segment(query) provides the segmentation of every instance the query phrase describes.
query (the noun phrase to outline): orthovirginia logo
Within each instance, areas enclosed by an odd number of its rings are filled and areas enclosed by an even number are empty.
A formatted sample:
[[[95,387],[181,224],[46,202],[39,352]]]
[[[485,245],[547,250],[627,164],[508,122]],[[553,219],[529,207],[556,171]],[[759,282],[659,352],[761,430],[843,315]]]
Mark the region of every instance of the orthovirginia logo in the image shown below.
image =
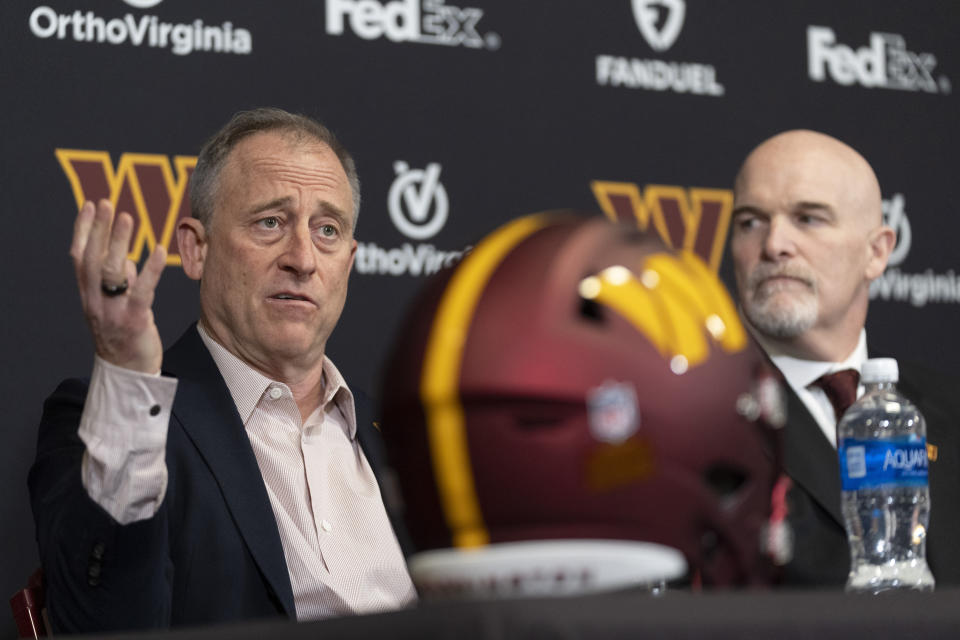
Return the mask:
[[[432,237],[445,225],[449,210],[449,201],[445,188],[439,180],[442,168],[439,163],[429,163],[424,170],[410,168],[406,162],[398,161],[393,164],[397,176],[390,188],[388,198],[388,209],[391,219],[398,230],[409,238],[420,240]]]
[[[900,265],[909,253],[912,241],[912,232],[909,220],[905,210],[905,198],[903,194],[897,193],[890,198],[882,201],[882,209],[884,224],[892,228],[896,234],[896,244],[888,260],[888,267]]]
[[[951,93],[950,79],[943,75],[934,77],[937,61],[933,53],[915,53],[907,49],[904,37],[898,34],[874,32],[870,34],[869,45],[854,49],[849,46],[837,43],[833,29],[821,26],[808,26],[807,31],[808,59],[808,73],[811,80],[824,83],[828,78],[841,85],[858,85],[869,88],[883,88],[934,93]]]
[[[951,269],[943,273],[935,273],[932,268],[928,268],[921,273],[905,273],[900,268],[910,251],[912,240],[912,231],[905,207],[905,199],[904,194],[898,193],[883,201],[883,215],[885,224],[893,228],[897,235],[897,242],[888,262],[888,266],[884,274],[872,282],[870,288],[870,299],[898,302],[908,302],[915,307],[922,307],[929,303],[960,303],[960,277]]]
[[[607,86],[714,96],[723,96],[724,88],[717,80],[716,69],[711,65],[693,62],[681,62],[656,59],[641,59],[603,54],[596,56],[595,70],[597,85]],[[632,0],[632,7],[635,20],[641,35],[653,50],[659,52],[669,49],[680,34],[686,14],[685,0]]]
[[[366,40],[375,40],[385,36],[389,41],[451,46],[463,46],[469,48],[495,50],[501,46],[500,36],[492,31],[481,35],[478,24],[484,15],[483,9],[472,7],[462,8],[446,5],[444,0],[392,0],[384,3],[373,0],[326,0],[326,33],[335,36],[343,35],[346,27],[357,36]]]
[[[71,40],[78,42],[170,49],[175,55],[187,55],[198,51],[219,53],[248,54],[252,53],[252,35],[247,29],[234,26],[229,20],[217,25],[209,25],[199,18],[190,23],[175,23],[163,22],[157,15],[142,15],[137,17],[129,12],[122,17],[103,17],[91,11],[76,10],[71,13],[60,13],[48,6],[39,6],[31,12],[28,22],[30,30],[34,36],[43,39]],[[128,4],[136,7],[145,8],[158,4],[160,0],[123,0]]]
[[[652,225],[669,247],[690,250],[701,258],[714,272],[718,271],[726,239],[732,211],[733,199],[732,191],[728,190],[693,187],[689,188],[671,185],[647,185],[642,193],[638,184],[623,182],[593,181],[591,185],[595,198],[608,218],[617,221],[633,221],[640,229],[645,230]]]
[[[425,240],[434,236],[442,229],[448,219],[449,209],[449,200],[446,189],[440,180],[442,164],[431,162],[424,169],[413,168],[405,161],[399,160],[394,163],[395,178],[388,193],[387,205],[390,218],[397,230],[411,240]],[[428,275],[459,260],[466,251],[440,251],[432,244],[413,244],[405,241],[399,248],[384,249],[371,242],[359,242],[354,266],[360,274],[403,275]]]
[[[67,149],[55,149],[56,156],[70,183],[78,208],[87,200],[109,199],[117,210],[129,211],[134,219],[134,237],[128,257],[136,263],[159,242],[168,250],[167,265],[180,265],[181,261],[176,243],[175,228],[178,218],[189,215],[189,202],[186,185],[196,163],[196,156],[173,156],[172,161],[168,156],[157,154],[123,153],[115,167],[107,151]]]

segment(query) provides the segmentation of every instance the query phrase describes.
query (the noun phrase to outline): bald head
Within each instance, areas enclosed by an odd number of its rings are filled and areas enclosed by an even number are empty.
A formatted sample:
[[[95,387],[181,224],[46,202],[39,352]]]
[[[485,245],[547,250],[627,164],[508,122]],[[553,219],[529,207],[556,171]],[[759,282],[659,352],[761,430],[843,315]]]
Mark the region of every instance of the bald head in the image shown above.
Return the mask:
[[[814,131],[798,130],[783,132],[761,143],[746,158],[735,180],[731,248],[741,306],[750,324],[768,339],[796,358],[842,361],[855,346],[866,317],[870,281],[882,274],[896,235],[882,224],[882,205],[880,187],[871,166],[858,152],[835,138]]]
[[[802,202],[801,194],[820,193],[834,200],[833,204],[857,215],[866,227],[874,227],[882,223],[882,203],[880,185],[872,168],[865,158],[850,146],[835,138],[819,132],[808,130],[792,130],[777,134],[761,143],[747,156],[736,178],[734,188],[735,199],[749,187],[755,187],[760,183],[769,190],[777,190],[785,195],[794,194]]]

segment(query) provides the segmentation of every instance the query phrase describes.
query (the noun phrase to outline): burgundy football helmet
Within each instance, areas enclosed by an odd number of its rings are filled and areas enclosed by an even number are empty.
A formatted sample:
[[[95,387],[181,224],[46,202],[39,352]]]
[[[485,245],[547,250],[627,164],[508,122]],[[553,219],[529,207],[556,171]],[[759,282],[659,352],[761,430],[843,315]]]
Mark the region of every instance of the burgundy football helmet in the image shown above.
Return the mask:
[[[384,389],[384,436],[400,481],[410,533],[419,550],[475,547],[508,542],[542,540],[639,540],[670,546],[685,555],[692,581],[710,585],[758,585],[770,581],[771,559],[771,517],[783,517],[770,503],[779,477],[779,427],[784,421],[781,388],[741,324],[729,295],[708,267],[690,252],[668,250],[656,236],[598,218],[553,212],[517,219],[484,238],[461,262],[432,281],[414,305],[387,366]]]

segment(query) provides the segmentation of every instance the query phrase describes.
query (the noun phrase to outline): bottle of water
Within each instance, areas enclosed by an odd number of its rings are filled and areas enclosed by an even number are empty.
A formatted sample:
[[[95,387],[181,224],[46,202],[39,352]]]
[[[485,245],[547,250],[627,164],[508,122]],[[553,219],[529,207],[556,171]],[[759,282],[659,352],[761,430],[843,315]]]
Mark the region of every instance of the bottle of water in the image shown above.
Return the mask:
[[[864,362],[860,379],[867,390],[849,409],[838,423],[838,447],[842,484],[842,507],[851,553],[851,567],[846,586],[848,592],[877,593],[893,589],[934,590],[934,580],[925,559],[925,546],[930,507],[925,422],[915,405],[897,392],[898,370],[896,359],[878,358]]]

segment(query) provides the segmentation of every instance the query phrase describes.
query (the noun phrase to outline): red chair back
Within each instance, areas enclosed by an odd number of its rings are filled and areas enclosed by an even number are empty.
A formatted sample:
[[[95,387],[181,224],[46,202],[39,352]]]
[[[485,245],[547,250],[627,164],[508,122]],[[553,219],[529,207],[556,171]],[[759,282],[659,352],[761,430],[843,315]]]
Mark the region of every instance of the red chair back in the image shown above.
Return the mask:
[[[38,569],[29,579],[26,587],[17,592],[10,600],[11,607],[18,632],[19,638],[36,638],[48,636],[48,629],[44,617],[44,593],[42,583],[42,570]]]

